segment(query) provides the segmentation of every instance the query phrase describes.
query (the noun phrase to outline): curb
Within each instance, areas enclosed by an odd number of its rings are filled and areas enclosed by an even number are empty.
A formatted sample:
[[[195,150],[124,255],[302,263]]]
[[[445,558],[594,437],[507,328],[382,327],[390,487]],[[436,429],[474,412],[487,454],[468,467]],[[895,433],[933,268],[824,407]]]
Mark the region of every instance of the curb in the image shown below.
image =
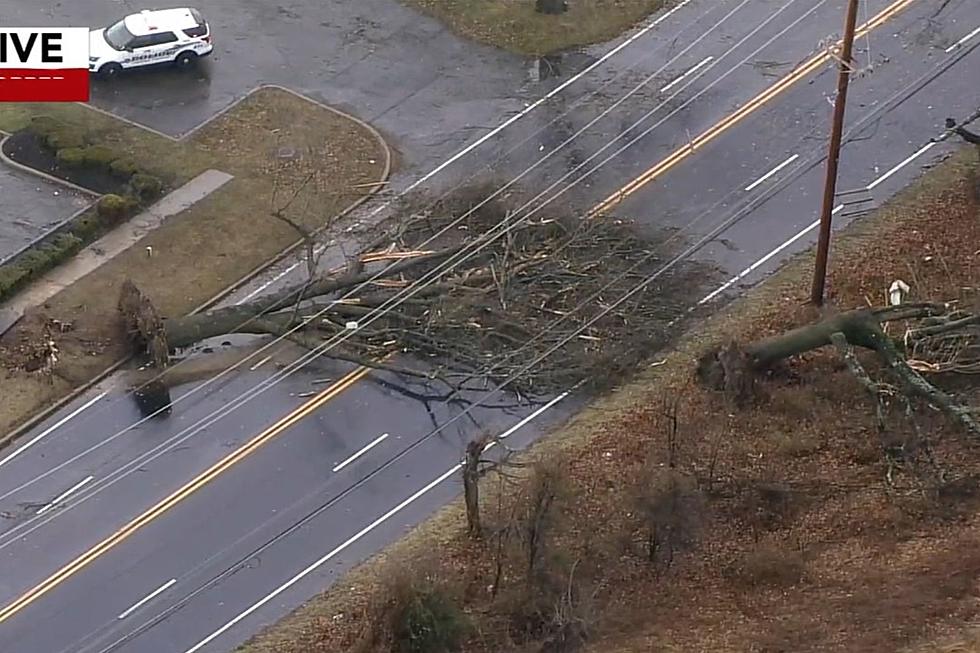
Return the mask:
[[[64,219],[52,226],[42,234],[18,250],[4,257],[0,258],[0,266],[4,265],[22,254],[55,233],[73,222],[84,213],[92,209],[96,202],[94,201],[75,211]],[[0,307],[4,306],[2,305],[6,300],[0,303]]]
[[[62,179],[50,174],[20,163],[6,155],[3,151],[2,147],[12,135],[7,134],[0,141],[0,160],[12,167],[23,172],[28,173],[51,182],[71,189],[82,194],[95,198],[101,197],[101,194]]]
[[[380,144],[385,155],[385,164],[381,175],[374,188],[337,214],[336,219],[345,217],[375,196],[381,189],[390,176],[393,158],[392,150],[378,130],[358,118],[314,100],[292,90],[276,85],[263,85],[254,89],[215,116],[207,120],[180,138],[171,140],[181,140],[208,124],[219,115],[223,115],[259,90],[266,88],[281,90],[310,103],[329,110],[351,120],[360,126],[365,127]],[[10,431],[0,437],[0,449],[5,448],[21,435],[28,431],[103,381],[132,359],[132,354],[111,364],[91,379],[28,418]],[[210,308],[269,268],[278,263],[304,244],[304,240],[300,239],[231,284],[190,312],[194,314]],[[321,233],[332,223],[328,222],[322,227],[312,232],[313,237]],[[141,128],[138,124],[123,120]]]

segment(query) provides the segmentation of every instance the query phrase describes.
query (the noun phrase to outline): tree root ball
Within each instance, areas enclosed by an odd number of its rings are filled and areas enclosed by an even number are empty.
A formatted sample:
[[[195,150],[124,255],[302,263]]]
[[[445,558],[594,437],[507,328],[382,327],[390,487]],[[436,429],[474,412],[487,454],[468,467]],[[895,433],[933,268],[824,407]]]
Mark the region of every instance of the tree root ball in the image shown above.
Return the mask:
[[[170,415],[172,410],[171,399],[169,388],[163,383],[159,381],[152,381],[144,385],[133,388],[132,394],[143,417],[151,416],[166,417]]]

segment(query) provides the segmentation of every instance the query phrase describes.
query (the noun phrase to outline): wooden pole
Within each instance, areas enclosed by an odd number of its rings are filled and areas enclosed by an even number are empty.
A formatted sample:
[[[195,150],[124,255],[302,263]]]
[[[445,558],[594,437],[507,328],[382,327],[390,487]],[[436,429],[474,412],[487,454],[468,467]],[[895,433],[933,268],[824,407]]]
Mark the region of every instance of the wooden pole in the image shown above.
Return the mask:
[[[859,0],[850,0],[845,23],[845,30],[839,64],[839,72],[827,166],[819,234],[811,293],[811,302],[817,306],[823,305],[827,270],[829,247],[832,229],[832,218],[835,199],[839,160],[843,130],[846,100],[849,81],[852,70],[852,53],[855,34]]]

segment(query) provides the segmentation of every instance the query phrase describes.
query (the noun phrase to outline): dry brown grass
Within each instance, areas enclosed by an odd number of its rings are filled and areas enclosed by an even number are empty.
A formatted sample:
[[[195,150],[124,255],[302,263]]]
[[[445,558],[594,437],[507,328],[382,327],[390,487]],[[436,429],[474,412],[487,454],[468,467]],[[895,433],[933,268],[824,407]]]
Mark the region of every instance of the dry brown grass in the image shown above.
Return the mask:
[[[571,0],[567,13],[560,15],[543,15],[534,10],[536,0],[404,0],[408,4],[414,6],[444,21],[455,31],[468,38],[523,54],[542,55],[609,40],[635,25],[666,4],[666,0]]]
[[[130,278],[152,299],[164,315],[187,314],[297,241],[300,236],[290,227],[270,216],[273,206],[280,207],[302,187],[288,214],[309,229],[324,228],[355,201],[367,195],[386,172],[386,148],[369,130],[346,117],[287,92],[271,88],[258,91],[184,141],[176,142],[78,105],[5,105],[0,108],[0,129],[11,131],[24,124],[31,114],[44,113],[87,127],[118,150],[128,152],[140,167],[151,171],[175,187],[209,167],[235,174],[233,180],[207,198],[163,224],[130,249],[51,298],[42,309],[3,336],[0,349],[14,350],[21,342],[37,339],[40,327],[50,318],[75,323],[74,331],[57,337],[62,359],[51,382],[15,369],[13,355],[0,359],[0,394],[0,435],[95,376],[125,354],[119,339],[115,310],[120,284]],[[301,157],[284,161],[275,157],[278,147],[293,147]],[[144,247],[153,247],[153,261],[147,260]]]
[[[724,338],[750,339],[811,320],[813,313],[798,308],[808,289],[809,258],[801,257],[764,285],[690,334],[655,368],[595,404],[562,428],[561,437],[541,441],[535,454],[563,455],[569,492],[554,546],[568,560],[596,560],[602,581],[596,600],[598,617],[586,650],[593,653],[665,651],[855,651],[888,653],[951,632],[977,617],[980,573],[980,523],[975,488],[980,456],[944,419],[927,410],[916,416],[931,439],[933,456],[954,487],[927,474],[931,469],[911,460],[889,481],[866,399],[833,352],[812,352],[763,385],[764,394],[752,405],[735,411],[724,399],[692,383],[692,362],[702,350]],[[909,192],[835,242],[832,295],[838,308],[858,306],[879,295],[896,276],[913,277],[916,298],[976,300],[980,219],[969,181],[976,154],[967,150],[927,176]],[[696,547],[675,556],[670,567],[652,565],[625,542],[639,527],[632,501],[645,470],[667,462],[662,397],[680,396],[678,446],[670,457],[682,471],[697,477],[709,501]],[[463,648],[479,653],[514,649],[484,589],[492,568],[486,547],[466,541],[461,507],[452,505],[384,553],[383,560],[408,560],[438,548],[446,575],[472,586],[465,605],[481,633]],[[325,594],[246,646],[247,653],[320,653],[346,650],[358,630],[356,618],[378,586],[373,564],[367,563]],[[819,441],[820,447],[786,445],[786,435]],[[900,420],[889,423],[896,434],[908,429]],[[342,611],[354,618],[335,621],[329,616]]]

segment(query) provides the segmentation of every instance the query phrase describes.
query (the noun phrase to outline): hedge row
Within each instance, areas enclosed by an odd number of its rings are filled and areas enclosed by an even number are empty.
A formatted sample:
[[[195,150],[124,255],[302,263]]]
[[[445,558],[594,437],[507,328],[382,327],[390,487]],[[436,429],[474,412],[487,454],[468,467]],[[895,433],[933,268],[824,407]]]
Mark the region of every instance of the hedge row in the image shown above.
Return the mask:
[[[112,229],[130,218],[139,207],[138,202],[133,198],[110,194],[102,196],[94,206],[80,214],[62,230],[49,235],[0,266],[0,302],[7,300],[29,283],[74,256],[86,245],[93,242]]]
[[[40,116],[33,119],[27,129],[38,137],[44,146],[53,151],[62,166],[99,167],[110,172],[124,182],[127,192],[121,195],[113,194],[103,195],[94,206],[80,214],[65,227],[41,240],[0,266],[0,302],[7,300],[29,283],[75,255],[85,246],[128,219],[163,192],[163,184],[157,177],[144,173],[129,159],[104,146],[90,143],[88,135],[71,126],[46,116]]]
[[[159,178],[141,171],[132,160],[109,147],[92,143],[88,134],[76,127],[48,116],[37,116],[32,119],[26,129],[37,137],[44,147],[54,154],[59,164],[67,168],[96,170],[108,173],[120,180],[127,190],[122,194],[131,195],[141,203],[145,203],[159,196],[163,189],[163,183]]]

